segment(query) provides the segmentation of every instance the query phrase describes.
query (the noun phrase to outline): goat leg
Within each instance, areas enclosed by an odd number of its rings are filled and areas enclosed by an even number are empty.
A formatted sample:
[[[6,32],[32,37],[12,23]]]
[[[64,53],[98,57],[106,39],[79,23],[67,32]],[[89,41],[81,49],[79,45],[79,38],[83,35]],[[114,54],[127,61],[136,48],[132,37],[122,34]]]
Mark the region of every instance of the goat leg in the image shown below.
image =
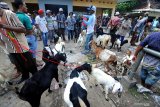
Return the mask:
[[[108,102],[109,101],[108,94],[108,86],[105,86],[105,98]]]

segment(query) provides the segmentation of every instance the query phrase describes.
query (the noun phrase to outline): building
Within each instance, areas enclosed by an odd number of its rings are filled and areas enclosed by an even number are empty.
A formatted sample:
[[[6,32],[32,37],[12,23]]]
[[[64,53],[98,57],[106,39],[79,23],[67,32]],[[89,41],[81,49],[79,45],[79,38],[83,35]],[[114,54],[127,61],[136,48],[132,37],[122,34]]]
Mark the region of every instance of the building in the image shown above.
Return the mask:
[[[158,0],[144,0],[140,1],[142,2],[140,6],[141,7],[139,7],[132,11],[136,12],[140,12],[138,13],[144,12],[148,12],[149,14],[149,16],[154,17],[160,17],[160,1]]]
[[[87,7],[91,5],[95,5],[97,7],[97,11],[96,14],[98,15],[102,15],[103,13],[106,9],[110,11],[110,15],[114,15],[117,2],[117,1],[119,2],[128,1],[126,0],[25,0],[26,3],[29,11],[38,10],[40,8],[45,10],[49,9],[55,12],[56,13],[57,13],[59,8],[61,7],[63,8],[66,15],[70,12],[72,11],[81,13],[85,12]],[[15,0],[3,0],[1,1],[7,2],[12,10],[14,10],[14,6],[13,1]]]

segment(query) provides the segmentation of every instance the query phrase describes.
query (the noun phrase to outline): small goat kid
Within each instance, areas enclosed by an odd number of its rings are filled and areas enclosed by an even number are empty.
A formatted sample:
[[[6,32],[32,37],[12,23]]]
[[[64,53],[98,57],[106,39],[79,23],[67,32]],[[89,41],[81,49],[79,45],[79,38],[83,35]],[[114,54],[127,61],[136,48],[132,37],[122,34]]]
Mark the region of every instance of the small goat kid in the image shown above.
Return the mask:
[[[66,88],[64,92],[64,100],[68,106],[69,107],[90,107],[90,105],[87,99],[87,90],[84,84],[81,79],[80,80],[79,74],[81,71],[86,70],[89,72],[91,72],[91,65],[86,63],[76,68],[72,71],[70,75],[70,79],[68,81]]]
[[[26,80],[25,84],[23,86],[20,91],[19,93],[18,88],[16,88],[16,92],[19,96],[20,99],[27,101],[31,104],[32,107],[39,107],[40,103],[41,96],[43,92],[49,88],[52,80],[54,78],[58,81],[59,81],[58,78],[58,68],[57,68],[60,62],[61,61],[66,62],[66,55],[63,53],[59,53],[57,54],[52,58],[49,59],[56,62],[55,63],[51,62],[47,62],[45,66],[40,71],[33,75],[30,79]]]
[[[80,34],[77,41],[77,46],[78,46],[82,47],[84,44],[84,38],[86,34],[86,30],[83,30]]]
[[[109,91],[111,90],[113,94],[118,93],[118,97],[121,97],[122,92],[123,88],[120,82],[119,82],[109,75],[108,75],[104,72],[101,70],[97,68],[92,68],[92,71],[88,73],[90,73],[94,78],[95,76],[95,78],[99,85],[100,84],[104,86],[105,96],[106,100],[108,101],[109,100],[108,95]],[[96,83],[95,85],[97,85]]]

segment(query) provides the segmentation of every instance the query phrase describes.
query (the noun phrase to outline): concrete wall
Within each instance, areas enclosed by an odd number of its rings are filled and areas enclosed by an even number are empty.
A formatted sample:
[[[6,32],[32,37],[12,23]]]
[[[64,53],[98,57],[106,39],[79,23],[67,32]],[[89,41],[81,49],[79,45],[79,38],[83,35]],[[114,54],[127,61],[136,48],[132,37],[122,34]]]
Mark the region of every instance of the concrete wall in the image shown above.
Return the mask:
[[[38,0],[39,8],[45,10],[45,4],[49,4],[62,5],[67,5],[68,7],[68,12],[72,12],[73,10],[73,4],[72,0]]]

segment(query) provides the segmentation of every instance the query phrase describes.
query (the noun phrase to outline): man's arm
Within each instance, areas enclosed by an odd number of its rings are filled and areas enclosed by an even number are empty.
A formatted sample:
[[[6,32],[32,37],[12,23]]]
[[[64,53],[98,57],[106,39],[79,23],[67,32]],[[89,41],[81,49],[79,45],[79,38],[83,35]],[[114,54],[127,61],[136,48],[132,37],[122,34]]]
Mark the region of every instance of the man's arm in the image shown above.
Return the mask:
[[[137,57],[138,53],[144,48],[140,45],[136,48],[136,50],[134,54],[135,57]]]
[[[17,27],[6,25],[0,23],[0,28],[3,28],[14,32],[21,33],[26,33],[26,31],[24,27]]]
[[[11,13],[10,20],[13,20],[15,22],[16,26],[5,25],[5,24],[0,23],[0,28],[3,28],[14,32],[21,33],[26,33],[26,29],[25,28],[16,15],[17,14]]]
[[[135,53],[134,54],[135,57],[133,58],[136,58],[139,52],[146,46],[147,46],[150,41],[150,36],[151,38],[152,34],[148,36],[140,43],[140,44],[136,49]]]
[[[87,21],[83,20],[83,22],[87,25],[91,24],[93,20],[92,21],[93,17],[89,17],[89,20]]]

